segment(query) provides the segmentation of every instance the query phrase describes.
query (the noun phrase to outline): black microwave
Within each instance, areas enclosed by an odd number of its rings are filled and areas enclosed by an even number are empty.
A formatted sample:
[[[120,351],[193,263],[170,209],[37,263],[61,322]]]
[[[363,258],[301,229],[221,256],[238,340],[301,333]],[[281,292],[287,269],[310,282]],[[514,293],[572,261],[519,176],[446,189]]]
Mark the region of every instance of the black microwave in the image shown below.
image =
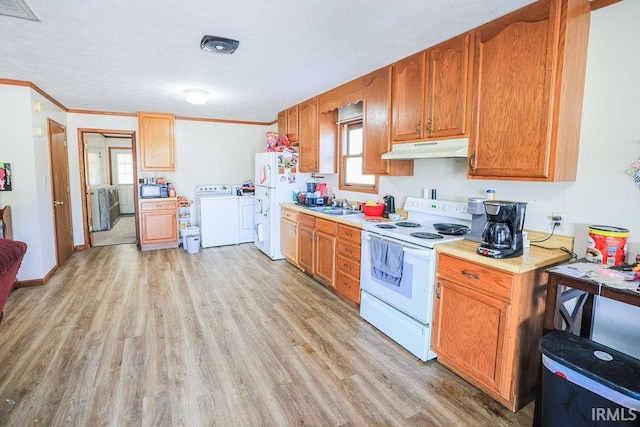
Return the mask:
[[[139,187],[139,194],[140,198],[164,198],[168,197],[168,186],[165,184],[141,184]]]

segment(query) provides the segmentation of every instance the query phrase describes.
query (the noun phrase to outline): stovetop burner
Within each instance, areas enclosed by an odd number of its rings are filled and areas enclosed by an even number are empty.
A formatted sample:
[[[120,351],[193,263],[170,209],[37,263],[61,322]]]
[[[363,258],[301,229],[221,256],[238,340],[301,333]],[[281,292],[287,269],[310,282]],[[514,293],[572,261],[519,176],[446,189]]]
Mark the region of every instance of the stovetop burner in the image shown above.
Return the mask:
[[[395,225],[391,224],[380,224],[376,225],[376,227],[384,229],[393,229],[398,228]]]
[[[415,233],[410,233],[410,236],[422,239],[429,239],[433,240],[438,239],[442,239],[443,237],[442,235],[433,233],[423,232],[413,232]]]
[[[414,222],[406,221],[403,221],[395,223],[396,226],[403,227],[409,227],[414,228],[421,227],[421,224]]]

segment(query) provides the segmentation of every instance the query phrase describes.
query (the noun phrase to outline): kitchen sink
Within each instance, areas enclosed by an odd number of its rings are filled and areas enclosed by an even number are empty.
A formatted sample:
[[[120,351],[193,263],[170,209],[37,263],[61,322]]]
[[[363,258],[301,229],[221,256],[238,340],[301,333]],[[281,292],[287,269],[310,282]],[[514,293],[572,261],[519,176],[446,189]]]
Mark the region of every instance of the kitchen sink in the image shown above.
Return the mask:
[[[307,208],[316,212],[337,216],[341,216],[359,214],[362,212],[356,210],[337,207],[319,206],[315,206]]]

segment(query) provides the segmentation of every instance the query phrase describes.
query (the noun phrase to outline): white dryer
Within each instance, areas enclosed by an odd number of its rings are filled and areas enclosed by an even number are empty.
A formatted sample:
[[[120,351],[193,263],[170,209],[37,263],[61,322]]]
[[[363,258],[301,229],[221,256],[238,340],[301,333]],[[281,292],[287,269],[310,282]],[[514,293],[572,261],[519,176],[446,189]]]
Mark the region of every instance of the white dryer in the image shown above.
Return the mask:
[[[254,210],[255,202],[255,197],[252,195],[242,195],[238,197],[238,205],[240,221],[239,234],[240,243],[253,242],[254,240],[254,218],[255,214]]]

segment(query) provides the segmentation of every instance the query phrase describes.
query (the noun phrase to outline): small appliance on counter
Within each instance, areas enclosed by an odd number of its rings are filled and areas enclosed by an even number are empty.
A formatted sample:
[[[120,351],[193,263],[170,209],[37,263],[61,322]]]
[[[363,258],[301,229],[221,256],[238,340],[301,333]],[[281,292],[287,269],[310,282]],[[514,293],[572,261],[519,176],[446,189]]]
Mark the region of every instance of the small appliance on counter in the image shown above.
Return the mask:
[[[395,213],[395,201],[394,196],[388,195],[383,197],[384,205],[385,205],[383,214],[381,215],[385,218],[388,218],[390,213],[391,214]]]
[[[487,216],[487,223],[482,234],[482,243],[477,249],[477,254],[495,258],[508,258],[521,256],[523,252],[523,237],[522,235],[525,217],[526,203],[524,202],[501,201],[495,200],[484,200],[484,205]]]
[[[485,209],[484,202],[487,199],[472,197],[467,200],[467,212],[472,216],[471,228],[469,232],[465,235],[465,239],[477,242],[482,242],[482,235],[487,221],[487,217]]]
[[[165,198],[169,197],[169,190],[168,185],[164,184],[160,184],[154,183],[156,184],[139,184],[139,194],[140,198]]]

